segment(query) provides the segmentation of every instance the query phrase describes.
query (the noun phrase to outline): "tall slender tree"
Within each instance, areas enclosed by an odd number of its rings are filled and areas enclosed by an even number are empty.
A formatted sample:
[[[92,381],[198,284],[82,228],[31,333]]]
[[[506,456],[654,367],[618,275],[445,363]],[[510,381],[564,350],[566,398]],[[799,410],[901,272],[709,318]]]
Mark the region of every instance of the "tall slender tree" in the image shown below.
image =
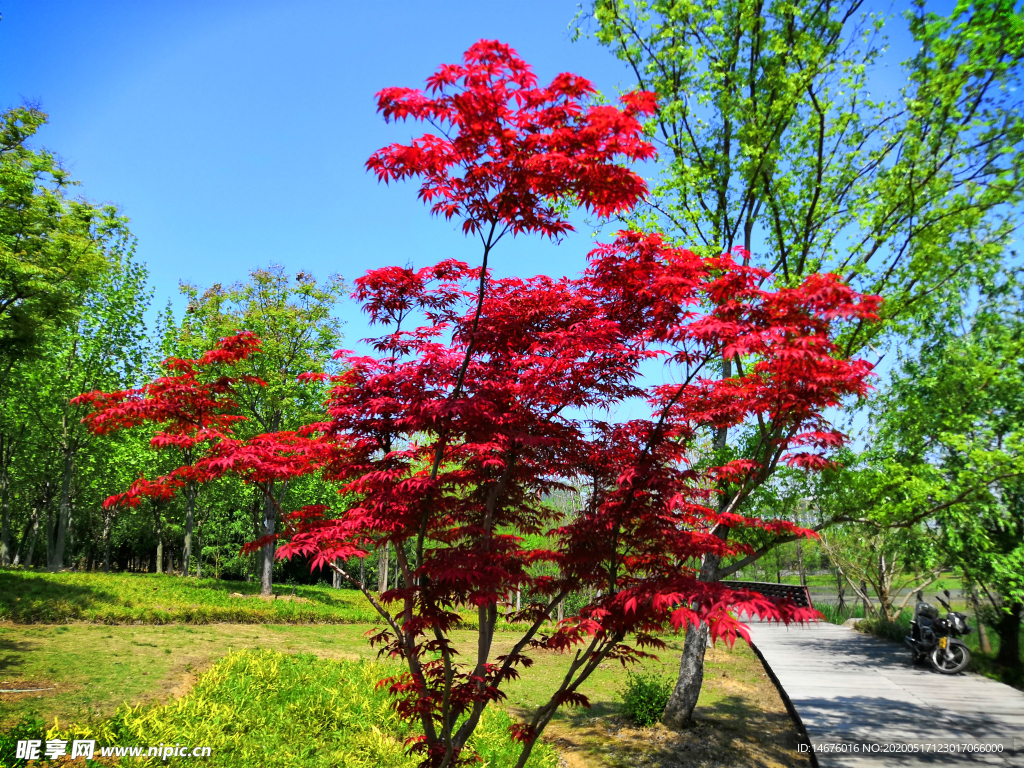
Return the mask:
[[[146,285],[146,269],[133,260],[133,241],[123,237],[107,249],[112,262],[99,281],[78,298],[78,315],[69,326],[52,331],[52,352],[45,358],[22,361],[14,370],[19,380],[20,398],[10,403],[14,420],[28,426],[42,453],[52,452],[52,458],[46,461],[54,473],[46,480],[48,489],[47,540],[48,568],[64,567],[76,492],[80,486],[79,464],[95,436],[81,422],[88,408],[69,402],[80,392],[94,388],[116,389],[135,383],[144,372],[148,346],[144,318],[150,295]]]
[[[104,241],[116,240],[126,232],[126,222],[111,205],[100,207],[66,197],[68,189],[76,184],[51,152],[31,148],[28,143],[48,117],[34,107],[19,107],[0,113],[0,388],[17,360],[38,353],[49,331],[61,329],[73,322],[81,295],[108,269]]]

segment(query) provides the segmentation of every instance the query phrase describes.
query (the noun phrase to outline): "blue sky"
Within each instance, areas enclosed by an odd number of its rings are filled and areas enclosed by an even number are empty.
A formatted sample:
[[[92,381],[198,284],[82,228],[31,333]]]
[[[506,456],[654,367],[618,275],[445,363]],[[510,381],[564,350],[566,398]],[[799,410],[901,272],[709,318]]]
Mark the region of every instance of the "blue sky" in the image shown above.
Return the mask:
[[[374,93],[386,85],[418,86],[441,62],[456,61],[477,38],[497,38],[514,46],[544,81],[565,70],[588,77],[610,95],[629,75],[614,57],[591,41],[571,42],[568,27],[578,8],[573,1],[401,3],[275,2],[74,2],[50,0],[0,1],[0,108],[35,101],[51,116],[38,141],[62,157],[90,200],[117,203],[131,219],[141,258],[148,264],[159,304],[176,295],[179,279],[205,286],[244,279],[249,269],[276,263],[322,276],[336,272],[350,279],[373,267],[410,262],[420,266],[453,256],[478,264],[480,246],[459,234],[455,224],[431,218],[410,184],[385,187],[363,169],[366,159],[376,148],[420,134],[413,125],[386,125],[376,113]],[[591,234],[584,228],[557,247],[533,237],[502,243],[494,263],[497,274],[574,274],[583,268]],[[348,322],[347,345],[367,333],[352,304],[341,311]]]
[[[409,184],[384,187],[363,169],[373,150],[422,132],[410,125],[387,126],[376,113],[373,93],[388,85],[418,86],[441,62],[456,61],[477,38],[496,38],[513,45],[544,81],[564,70],[588,77],[608,96],[631,86],[631,75],[615,57],[588,38],[572,43],[568,26],[578,11],[577,0],[548,0],[362,3],[303,0],[136,1],[0,0],[0,109],[33,101],[51,116],[38,141],[62,157],[90,200],[117,203],[130,218],[160,304],[176,294],[179,279],[205,286],[245,279],[248,270],[274,263],[322,276],[337,272],[350,279],[371,268],[394,263],[423,265],[453,256],[478,264],[479,245],[462,237],[454,224],[430,218]],[[576,274],[584,265],[592,233],[582,225],[579,233],[556,246],[532,237],[502,244],[493,263],[497,274]],[[347,342],[366,334],[353,306],[342,312],[351,322]],[[898,34],[893,47],[904,57]]]

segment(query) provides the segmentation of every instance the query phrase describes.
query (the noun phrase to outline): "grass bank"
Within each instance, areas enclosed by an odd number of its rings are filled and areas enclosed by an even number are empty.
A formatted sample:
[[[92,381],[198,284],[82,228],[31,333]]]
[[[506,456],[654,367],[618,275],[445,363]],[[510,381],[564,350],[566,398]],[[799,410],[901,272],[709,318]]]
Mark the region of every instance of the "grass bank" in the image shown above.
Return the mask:
[[[319,586],[300,586],[280,589],[276,599],[260,599],[258,585],[209,579],[195,579],[155,574],[54,573],[3,569],[0,573],[0,619],[24,624],[35,623],[55,624],[81,621],[105,624],[206,624],[218,622],[264,624],[341,624],[374,622],[376,615],[363,596],[354,590],[337,590]]]
[[[378,615],[361,593],[353,589],[336,589],[319,585],[275,585],[274,597],[261,597],[256,584],[155,574],[24,571],[4,568],[0,573],[0,620],[23,624],[57,624],[85,622],[109,625],[202,625],[218,623],[311,625],[316,624],[372,624],[379,621]],[[463,627],[473,630],[477,625],[475,611],[465,611]],[[518,626],[499,621],[496,628],[499,632],[517,631]]]

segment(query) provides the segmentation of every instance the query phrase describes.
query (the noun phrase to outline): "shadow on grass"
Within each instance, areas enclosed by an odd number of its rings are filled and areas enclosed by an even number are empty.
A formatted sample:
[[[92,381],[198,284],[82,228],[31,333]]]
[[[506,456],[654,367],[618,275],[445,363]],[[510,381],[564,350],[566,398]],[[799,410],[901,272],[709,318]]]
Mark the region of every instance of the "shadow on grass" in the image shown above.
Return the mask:
[[[0,570],[0,619],[9,620],[19,623],[60,623],[81,618],[84,611],[117,602],[117,596],[110,591],[87,584],[78,584],[38,577],[34,574],[18,571]]]
[[[33,647],[31,643],[21,640],[16,640],[5,635],[0,635],[0,688],[11,687],[1,684],[6,681],[20,677],[21,671],[24,667],[24,663]]]

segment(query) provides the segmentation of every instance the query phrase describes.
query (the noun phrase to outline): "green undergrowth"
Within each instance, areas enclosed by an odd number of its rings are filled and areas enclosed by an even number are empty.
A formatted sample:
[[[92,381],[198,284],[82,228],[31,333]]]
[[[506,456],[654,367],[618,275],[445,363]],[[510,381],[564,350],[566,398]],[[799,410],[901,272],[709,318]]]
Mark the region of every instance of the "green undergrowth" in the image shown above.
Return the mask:
[[[104,624],[195,624],[229,623],[246,624],[373,624],[379,622],[379,616],[361,593],[352,589],[333,589],[326,586],[280,585],[275,588],[276,599],[260,599],[258,584],[154,574],[59,572],[0,570],[0,620],[23,624],[61,624],[79,621]],[[477,625],[475,613],[466,612],[463,628],[474,629]],[[516,630],[515,626],[499,621],[498,631]]]
[[[862,604],[849,605],[841,611],[838,606],[839,605],[828,603],[815,604],[815,609],[821,612],[827,622],[834,624],[842,624],[851,618],[864,618],[864,610]]]
[[[199,678],[189,694],[167,704],[123,706],[111,718],[76,726],[55,726],[36,738],[95,739],[98,746],[137,746],[145,749],[162,744],[178,744],[189,747],[210,747],[210,756],[201,760],[204,765],[222,768],[248,768],[255,765],[334,766],[341,768],[414,768],[420,759],[407,754],[407,739],[419,734],[396,714],[390,693],[377,682],[399,671],[397,667],[380,661],[342,661],[323,659],[307,654],[291,655],[269,650],[248,650],[229,653]],[[502,768],[515,764],[520,748],[507,733],[514,720],[505,711],[491,707],[486,711],[468,746],[479,756],[481,768]],[[538,743],[527,765],[531,768],[555,768],[559,757],[549,745]],[[196,757],[124,761],[141,766],[196,764]],[[14,768],[13,754],[0,753],[0,768]],[[30,738],[32,721],[26,719],[18,729],[21,738]]]
[[[969,623],[975,631],[959,638],[970,648],[972,657],[971,670],[990,678],[998,680],[1024,691],[1024,674],[1019,670],[1008,669],[994,662],[999,649],[999,638],[993,629],[988,628],[988,636],[993,648],[992,653],[983,653],[980,648],[980,642],[976,624],[973,617],[969,617]],[[910,623],[912,614],[911,610],[904,610],[893,622],[880,617],[872,617],[857,623],[856,629],[880,638],[903,644],[905,637],[911,633]],[[1024,631],[1022,631],[1022,647],[1024,647]],[[1024,655],[1022,655],[1022,667],[1024,667]]]
[[[623,702],[622,711],[624,715],[637,725],[643,727],[650,726],[658,722],[667,704],[673,689],[674,681],[670,678],[656,673],[629,671],[621,695]]]

